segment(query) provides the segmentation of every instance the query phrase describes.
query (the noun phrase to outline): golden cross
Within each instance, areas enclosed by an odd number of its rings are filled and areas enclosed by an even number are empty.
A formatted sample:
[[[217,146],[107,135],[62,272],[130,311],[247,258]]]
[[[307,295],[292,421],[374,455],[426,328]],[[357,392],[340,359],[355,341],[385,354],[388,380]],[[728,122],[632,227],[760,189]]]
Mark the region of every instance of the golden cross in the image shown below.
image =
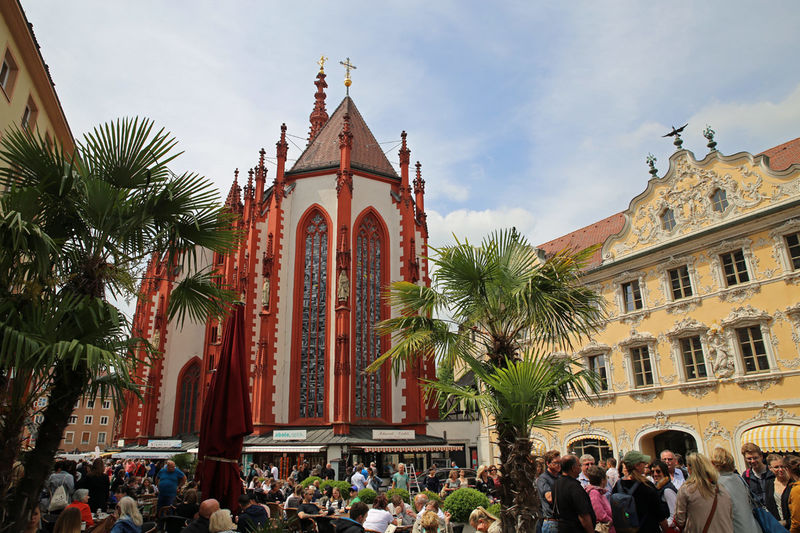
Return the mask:
[[[320,66],[320,72],[324,72],[324,63],[329,59],[323,55],[321,55],[319,60],[317,62]]]

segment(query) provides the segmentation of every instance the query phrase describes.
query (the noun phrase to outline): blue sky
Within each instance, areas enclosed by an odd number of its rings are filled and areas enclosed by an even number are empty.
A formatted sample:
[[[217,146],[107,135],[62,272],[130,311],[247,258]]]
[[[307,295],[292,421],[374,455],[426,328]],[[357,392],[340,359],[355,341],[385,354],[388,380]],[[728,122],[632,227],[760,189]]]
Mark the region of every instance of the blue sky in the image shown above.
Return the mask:
[[[797,68],[800,4],[795,1],[751,2],[474,2],[466,1],[338,2],[140,1],[136,2],[21,0],[36,33],[74,133],[78,135],[97,124],[121,116],[148,116],[175,133],[184,152],[174,170],[193,170],[214,179],[225,197],[235,168],[253,167],[262,146],[272,155],[282,121],[291,134],[306,137],[319,54],[328,56],[328,112],[345,96],[339,60],[349,56],[356,66],[351,94],[378,140],[387,148],[407,129],[413,159],[422,161],[432,245],[442,244],[452,233],[475,240],[492,229],[514,225],[538,244],[620,211],[646,186],[648,151],[656,155],[661,176],[666,170],[672,140],[660,137],[673,125],[688,123],[684,146],[701,156],[707,152],[700,131],[710,123],[723,153],[758,152],[800,136],[800,72]],[[289,158],[297,158],[300,151],[291,144]],[[397,162],[396,148],[386,155]]]

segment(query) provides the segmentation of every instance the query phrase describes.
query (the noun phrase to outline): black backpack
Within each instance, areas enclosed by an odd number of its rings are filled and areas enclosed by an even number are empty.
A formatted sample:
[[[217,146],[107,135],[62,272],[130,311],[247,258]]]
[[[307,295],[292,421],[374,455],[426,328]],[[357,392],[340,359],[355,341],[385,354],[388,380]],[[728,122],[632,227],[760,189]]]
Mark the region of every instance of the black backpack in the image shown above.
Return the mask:
[[[610,500],[612,512],[612,518],[615,529],[618,533],[637,533],[642,523],[637,513],[635,500],[633,496],[634,493],[640,485],[640,482],[636,481],[631,488],[626,490],[620,481],[615,485]]]

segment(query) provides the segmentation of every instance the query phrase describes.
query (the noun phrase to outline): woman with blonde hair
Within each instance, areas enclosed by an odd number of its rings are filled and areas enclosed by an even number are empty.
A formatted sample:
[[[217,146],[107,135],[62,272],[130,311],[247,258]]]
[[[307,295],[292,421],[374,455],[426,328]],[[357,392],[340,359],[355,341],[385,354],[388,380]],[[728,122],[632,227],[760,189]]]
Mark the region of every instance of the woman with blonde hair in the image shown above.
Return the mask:
[[[209,533],[235,533],[235,526],[232,519],[230,511],[226,509],[219,509],[210,516],[208,529]]]
[[[490,482],[488,467],[486,465],[482,465],[477,469],[476,480],[476,489],[485,494],[489,494],[494,486]]]
[[[684,533],[729,533],[734,531],[733,520],[733,506],[731,497],[726,489],[718,485],[719,475],[709,459],[698,453],[691,453],[687,458],[689,477],[679,490],[676,504],[675,523]]]
[[[500,521],[481,506],[479,506],[469,515],[469,524],[479,532],[498,533],[501,531]]]
[[[70,507],[64,509],[60,514],[54,525],[53,533],[80,533],[82,521],[81,518],[81,513],[79,509],[75,507]]]
[[[746,533],[760,529],[751,511],[752,507],[750,493],[742,478],[735,471],[734,459],[731,453],[720,447],[716,447],[712,453],[711,462],[719,474],[718,484],[726,490],[731,497],[733,508],[733,533]]]
[[[118,513],[118,517],[111,530],[110,533],[140,533],[143,522],[143,518],[140,512],[136,501],[129,497],[123,497],[117,505],[116,509]]]

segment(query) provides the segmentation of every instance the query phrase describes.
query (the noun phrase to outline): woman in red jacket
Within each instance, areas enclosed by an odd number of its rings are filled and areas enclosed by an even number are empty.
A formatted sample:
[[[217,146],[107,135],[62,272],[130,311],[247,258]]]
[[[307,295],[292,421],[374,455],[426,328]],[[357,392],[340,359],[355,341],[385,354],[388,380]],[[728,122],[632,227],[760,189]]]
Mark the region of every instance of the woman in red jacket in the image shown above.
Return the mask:
[[[73,493],[73,502],[66,507],[69,508],[74,507],[80,510],[81,516],[81,520],[86,523],[87,530],[94,526],[91,509],[88,504],[89,500],[89,493],[88,489],[78,489]]]

